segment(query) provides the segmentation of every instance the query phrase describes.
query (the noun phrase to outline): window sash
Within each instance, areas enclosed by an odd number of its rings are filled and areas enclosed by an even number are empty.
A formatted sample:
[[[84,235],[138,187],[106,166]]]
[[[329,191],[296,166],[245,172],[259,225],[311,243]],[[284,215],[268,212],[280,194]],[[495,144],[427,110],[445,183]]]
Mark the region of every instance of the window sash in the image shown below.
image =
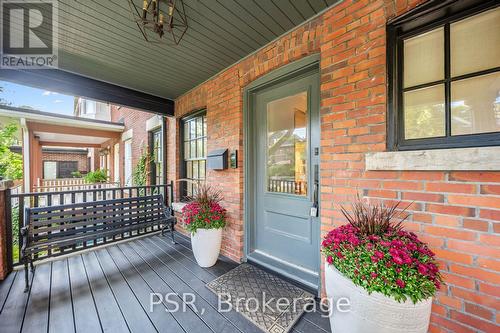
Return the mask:
[[[500,71],[500,67],[496,67],[452,77],[450,67],[450,24],[498,7],[494,2],[489,2],[485,5],[473,8],[411,30],[404,33],[398,33],[401,27],[397,25],[388,25],[388,37],[387,49],[389,77],[387,130],[388,135],[387,146],[389,150],[405,150],[470,147],[500,145],[500,132],[451,135],[451,86],[452,82],[498,72]],[[404,54],[404,40],[441,27],[444,27],[444,58],[445,71],[444,79],[405,88],[403,84]],[[428,138],[410,139],[405,139],[404,114],[404,104],[403,93],[432,86],[438,84],[445,84],[445,136]]]
[[[206,159],[207,153],[206,149],[207,143],[207,136],[206,115],[204,111],[191,115],[181,120],[181,148],[182,164],[182,178],[194,181],[204,180],[206,177]],[[184,198],[193,194],[194,184],[187,182],[183,182],[181,186],[181,193]],[[190,149],[188,157],[186,149],[187,144],[190,148],[193,145],[196,152],[193,156]],[[202,141],[202,152],[201,157],[198,153],[198,142]],[[191,135],[191,126],[194,126],[194,136]],[[196,166],[196,178],[194,170]],[[200,167],[204,169],[202,173]]]

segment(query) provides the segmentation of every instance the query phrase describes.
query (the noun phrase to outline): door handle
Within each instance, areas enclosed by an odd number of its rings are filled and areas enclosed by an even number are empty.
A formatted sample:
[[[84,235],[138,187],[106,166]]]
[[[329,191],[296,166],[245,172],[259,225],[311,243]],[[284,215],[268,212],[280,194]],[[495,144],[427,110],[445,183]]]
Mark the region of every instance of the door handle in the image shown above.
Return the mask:
[[[310,215],[313,217],[318,217],[318,211],[319,205],[318,201],[319,193],[318,194],[319,188],[319,167],[316,163],[314,166],[313,188],[313,205],[311,208]]]

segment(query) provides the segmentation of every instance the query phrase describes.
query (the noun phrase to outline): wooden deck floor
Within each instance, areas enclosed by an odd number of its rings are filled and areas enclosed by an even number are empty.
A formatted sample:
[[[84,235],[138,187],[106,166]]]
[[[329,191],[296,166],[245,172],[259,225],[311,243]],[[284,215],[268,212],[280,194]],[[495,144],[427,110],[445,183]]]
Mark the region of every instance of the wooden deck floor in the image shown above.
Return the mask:
[[[24,292],[24,279],[22,271],[13,272],[6,280],[0,283],[0,333],[19,332],[131,332],[212,332],[216,333],[261,332],[258,328],[235,311],[224,313],[217,312],[217,297],[205,287],[206,283],[234,268],[237,264],[223,257],[214,267],[203,269],[197,266],[193,256],[188,238],[177,233],[178,244],[174,245],[165,237],[154,235],[44,263],[37,265],[29,294]],[[165,309],[171,307],[168,303],[157,305],[150,313],[150,296],[152,292],[183,295],[189,293],[196,295],[195,307],[188,305],[185,311],[169,312]],[[330,332],[328,320],[317,313],[305,313],[294,327],[292,332],[315,333]]]

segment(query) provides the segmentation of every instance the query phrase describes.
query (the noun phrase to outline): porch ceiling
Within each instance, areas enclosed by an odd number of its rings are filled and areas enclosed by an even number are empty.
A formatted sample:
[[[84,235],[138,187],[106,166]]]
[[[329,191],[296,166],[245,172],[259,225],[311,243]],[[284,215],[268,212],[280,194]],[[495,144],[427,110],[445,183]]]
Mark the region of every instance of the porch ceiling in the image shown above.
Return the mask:
[[[173,99],[278,37],[339,0],[184,0],[189,27],[179,46],[171,46],[163,44],[152,44],[145,41],[132,18],[127,0],[88,1],[60,0],[59,5],[59,65],[61,69],[161,97]],[[142,6],[142,0],[133,0],[137,6]]]

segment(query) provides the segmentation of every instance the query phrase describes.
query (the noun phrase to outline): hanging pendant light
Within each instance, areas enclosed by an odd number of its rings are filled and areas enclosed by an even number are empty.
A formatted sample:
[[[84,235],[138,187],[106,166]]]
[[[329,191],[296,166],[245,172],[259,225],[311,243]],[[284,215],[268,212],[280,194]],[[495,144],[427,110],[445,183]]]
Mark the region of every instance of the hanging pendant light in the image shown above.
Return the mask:
[[[183,0],[143,0],[142,7],[137,7],[133,0],[128,0],[131,12],[139,29],[146,41],[151,42],[168,42],[166,34],[170,36],[169,40],[174,44],[178,45],[188,29],[187,17],[185,13],[185,9]]]

